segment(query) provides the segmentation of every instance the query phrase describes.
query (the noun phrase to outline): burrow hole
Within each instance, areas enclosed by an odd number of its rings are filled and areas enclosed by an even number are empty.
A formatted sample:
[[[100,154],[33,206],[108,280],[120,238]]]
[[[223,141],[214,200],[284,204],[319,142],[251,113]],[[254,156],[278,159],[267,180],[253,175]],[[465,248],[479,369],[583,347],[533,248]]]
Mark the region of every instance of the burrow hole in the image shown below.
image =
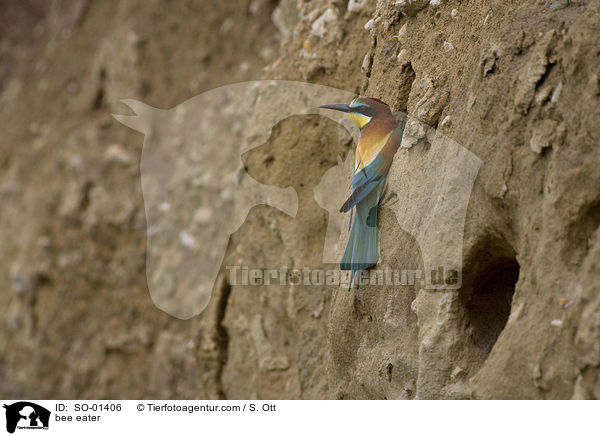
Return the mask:
[[[473,274],[465,281],[465,292],[463,301],[466,313],[466,327],[471,339],[472,345],[478,350],[481,357],[485,358],[491,351],[507,322],[511,312],[512,301],[519,275],[520,268],[514,250],[504,241],[496,241],[492,244],[486,245],[475,255],[471,270]]]

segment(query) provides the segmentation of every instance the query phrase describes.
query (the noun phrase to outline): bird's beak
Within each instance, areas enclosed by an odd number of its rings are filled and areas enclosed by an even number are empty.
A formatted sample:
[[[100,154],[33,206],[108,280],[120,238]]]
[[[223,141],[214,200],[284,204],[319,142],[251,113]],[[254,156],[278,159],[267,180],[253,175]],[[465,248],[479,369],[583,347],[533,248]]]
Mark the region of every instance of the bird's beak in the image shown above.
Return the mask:
[[[347,104],[331,104],[327,105],[323,105],[319,108],[330,109],[348,113],[353,111],[352,110]]]

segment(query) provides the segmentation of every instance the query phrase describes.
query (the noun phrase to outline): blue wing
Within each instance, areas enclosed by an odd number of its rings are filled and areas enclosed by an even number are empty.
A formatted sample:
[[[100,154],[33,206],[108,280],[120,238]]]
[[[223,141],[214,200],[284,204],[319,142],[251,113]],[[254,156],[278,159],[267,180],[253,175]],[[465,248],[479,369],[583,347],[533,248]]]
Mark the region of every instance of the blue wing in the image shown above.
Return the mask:
[[[385,180],[386,174],[384,170],[386,166],[386,160],[380,155],[370,164],[353,175],[352,184],[353,191],[351,195],[340,209],[340,212],[346,212],[350,210],[376,188],[380,184]]]

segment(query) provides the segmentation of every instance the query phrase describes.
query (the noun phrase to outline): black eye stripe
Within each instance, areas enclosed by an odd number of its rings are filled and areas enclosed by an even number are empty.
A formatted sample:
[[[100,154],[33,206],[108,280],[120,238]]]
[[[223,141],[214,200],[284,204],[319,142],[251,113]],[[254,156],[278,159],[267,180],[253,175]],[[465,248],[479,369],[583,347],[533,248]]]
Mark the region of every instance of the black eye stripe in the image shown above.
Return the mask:
[[[375,115],[375,111],[373,108],[366,106],[360,106],[355,109],[356,113],[357,112],[365,115],[371,117]]]

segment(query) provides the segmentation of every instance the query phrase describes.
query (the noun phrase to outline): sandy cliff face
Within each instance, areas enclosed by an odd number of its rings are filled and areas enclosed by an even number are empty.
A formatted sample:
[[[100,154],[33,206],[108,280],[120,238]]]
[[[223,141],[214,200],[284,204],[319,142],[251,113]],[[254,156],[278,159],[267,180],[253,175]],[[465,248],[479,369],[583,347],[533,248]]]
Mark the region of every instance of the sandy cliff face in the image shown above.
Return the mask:
[[[352,0],[255,1],[182,3],[178,9],[161,2],[29,2],[4,5],[0,38],[0,115],[4,134],[0,140],[0,276],[5,285],[0,293],[0,395],[6,397],[159,398],[598,398],[600,394],[600,293],[598,289],[600,202],[600,95],[599,44],[595,35],[600,19],[600,1],[493,2]],[[140,182],[141,136],[117,123],[109,114],[124,111],[120,98],[136,98],[156,107],[170,108],[199,93],[223,84],[259,78],[306,81],[380,98],[410,117],[402,144],[389,175],[389,186],[399,194],[380,212],[381,268],[423,269],[431,255],[445,255],[455,216],[440,217],[435,228],[421,238],[399,223],[406,209],[427,201],[426,191],[440,181],[461,180],[462,168],[441,161],[448,151],[430,135],[439,132],[481,160],[466,206],[462,252],[463,282],[459,290],[434,291],[411,285],[363,286],[358,290],[335,286],[248,286],[231,284],[226,265],[247,265],[251,268],[335,268],[322,262],[322,249],[330,217],[314,193],[325,176],[348,156],[352,139],[336,123],[316,115],[295,115],[275,125],[267,142],[242,157],[248,174],[263,184],[296,189],[299,209],[294,218],[268,206],[255,207],[231,239],[209,305],[200,316],[184,321],[172,318],[152,305],[146,281],[146,220]]]

